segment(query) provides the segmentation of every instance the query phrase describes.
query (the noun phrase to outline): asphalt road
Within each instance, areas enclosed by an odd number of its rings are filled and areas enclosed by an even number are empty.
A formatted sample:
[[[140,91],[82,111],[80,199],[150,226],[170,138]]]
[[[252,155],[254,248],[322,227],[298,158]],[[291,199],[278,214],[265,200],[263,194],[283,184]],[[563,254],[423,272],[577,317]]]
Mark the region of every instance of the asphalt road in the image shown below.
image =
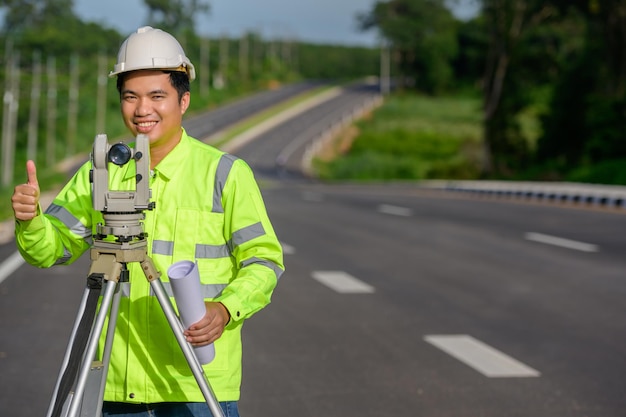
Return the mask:
[[[236,151],[258,173],[267,207],[284,248],[287,268],[268,307],[249,320],[244,329],[244,379],[240,409],[242,416],[415,416],[484,417],[625,416],[626,400],[623,377],[626,372],[626,321],[624,317],[626,217],[623,211],[575,209],[565,205],[531,204],[424,190],[412,185],[325,185],[297,175],[297,162],[307,141],[293,147],[287,162],[275,163],[289,142],[288,126],[283,124]],[[0,283],[0,416],[42,416],[46,410],[84,286],[89,260],[83,259],[73,266],[41,270],[23,264]],[[13,243],[0,246],[0,265],[6,266],[15,252]],[[312,117],[323,109],[312,109],[305,127],[321,124],[331,116]],[[332,101],[325,104],[331,115],[349,108]]]
[[[323,82],[309,81],[305,81],[298,83],[284,86],[278,89],[265,91],[237,100],[215,109],[207,113],[199,114],[185,120],[184,123],[187,133],[196,138],[202,140],[209,138],[226,128],[258,113],[272,106],[323,85]]]
[[[446,194],[430,194],[411,187],[369,186],[331,186],[311,185],[275,186],[264,193],[281,239],[292,249],[286,260],[288,270],[275,293],[274,303],[250,322],[245,334],[247,350],[242,408],[260,416],[377,416],[384,415],[423,416],[624,416],[625,403],[623,375],[626,370],[624,303],[624,256],[626,215],[559,207],[460,198]],[[536,370],[539,376],[513,377],[487,376],[424,340],[431,335],[467,335]],[[338,293],[313,278],[321,272],[341,271],[373,287],[373,292]],[[548,235],[596,245],[593,253],[528,240],[529,233]],[[485,359],[492,363],[499,361],[495,356]]]

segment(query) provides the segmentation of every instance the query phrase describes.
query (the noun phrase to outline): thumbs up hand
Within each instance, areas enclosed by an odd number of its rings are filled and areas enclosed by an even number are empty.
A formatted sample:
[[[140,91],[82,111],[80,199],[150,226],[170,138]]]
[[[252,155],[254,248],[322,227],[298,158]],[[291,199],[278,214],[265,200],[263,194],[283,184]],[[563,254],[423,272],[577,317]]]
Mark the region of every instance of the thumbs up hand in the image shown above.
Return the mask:
[[[34,162],[30,160],[26,163],[27,179],[28,177],[27,183],[16,186],[12,198],[12,206],[15,218],[24,221],[31,220],[36,217],[40,194],[40,190],[36,173],[36,167]]]

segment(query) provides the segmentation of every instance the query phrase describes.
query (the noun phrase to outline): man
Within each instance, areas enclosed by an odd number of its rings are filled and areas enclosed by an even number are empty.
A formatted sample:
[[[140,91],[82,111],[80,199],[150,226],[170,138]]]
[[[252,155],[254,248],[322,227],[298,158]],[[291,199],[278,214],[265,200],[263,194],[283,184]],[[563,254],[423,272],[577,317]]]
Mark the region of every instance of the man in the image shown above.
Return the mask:
[[[132,135],[146,134],[150,143],[150,188],[156,209],[145,212],[144,229],[148,237],[148,252],[165,282],[167,268],[177,261],[192,260],[197,263],[206,303],[206,316],[185,331],[186,338],[194,347],[215,343],[215,359],[203,368],[226,416],[238,416],[237,403],[240,394],[241,372],[241,331],[244,320],[268,304],[278,279],[284,270],[281,247],[274,232],[252,172],[245,162],[189,137],[182,127],[182,119],[190,103],[189,83],[196,77],[194,68],[175,38],[159,29],[144,27],[129,36],[119,50],[118,61],[110,75],[116,76],[123,120]],[[211,416],[210,412],[185,359],[138,263],[129,263],[130,277],[129,291],[122,297],[105,391],[104,415],[163,416]],[[41,267],[72,263],[91,247],[96,225],[103,222],[101,213],[93,209],[89,176],[90,164],[83,165],[43,214],[39,205],[39,192],[35,164],[31,160],[27,164],[28,183],[16,186],[12,201],[16,222],[16,241],[21,254],[29,263]],[[117,167],[109,163],[110,189],[122,190],[134,181],[134,164]]]

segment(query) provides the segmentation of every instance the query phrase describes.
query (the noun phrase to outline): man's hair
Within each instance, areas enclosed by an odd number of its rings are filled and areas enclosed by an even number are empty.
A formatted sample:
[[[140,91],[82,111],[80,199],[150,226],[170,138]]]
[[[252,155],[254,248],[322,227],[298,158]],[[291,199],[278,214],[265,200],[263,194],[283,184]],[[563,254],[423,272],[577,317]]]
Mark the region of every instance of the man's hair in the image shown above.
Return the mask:
[[[178,94],[178,99],[180,104],[183,94],[190,91],[190,81],[188,76],[186,73],[179,71],[172,71],[164,70],[163,72],[170,75],[170,81],[171,85],[175,88]],[[117,78],[117,89],[121,98],[121,93],[122,89],[127,73],[120,73]]]

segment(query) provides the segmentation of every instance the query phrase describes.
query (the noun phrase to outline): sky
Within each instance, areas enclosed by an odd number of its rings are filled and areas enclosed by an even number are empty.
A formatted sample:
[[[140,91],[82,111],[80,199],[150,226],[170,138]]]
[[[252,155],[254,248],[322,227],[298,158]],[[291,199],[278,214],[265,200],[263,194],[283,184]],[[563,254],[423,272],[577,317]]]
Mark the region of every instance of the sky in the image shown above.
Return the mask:
[[[200,35],[238,37],[249,30],[258,33],[265,39],[285,38],[307,42],[370,46],[376,46],[379,42],[378,36],[375,30],[364,32],[358,31],[356,14],[370,12],[376,0],[209,0],[211,13],[199,17],[195,27]],[[114,28],[124,35],[132,33],[139,27],[145,24],[147,13],[143,0],[109,0],[105,1],[83,0],[74,0],[74,9],[77,15],[85,20],[98,22]],[[473,0],[460,0],[464,5],[455,8],[455,13],[460,19],[471,15],[475,9]]]

